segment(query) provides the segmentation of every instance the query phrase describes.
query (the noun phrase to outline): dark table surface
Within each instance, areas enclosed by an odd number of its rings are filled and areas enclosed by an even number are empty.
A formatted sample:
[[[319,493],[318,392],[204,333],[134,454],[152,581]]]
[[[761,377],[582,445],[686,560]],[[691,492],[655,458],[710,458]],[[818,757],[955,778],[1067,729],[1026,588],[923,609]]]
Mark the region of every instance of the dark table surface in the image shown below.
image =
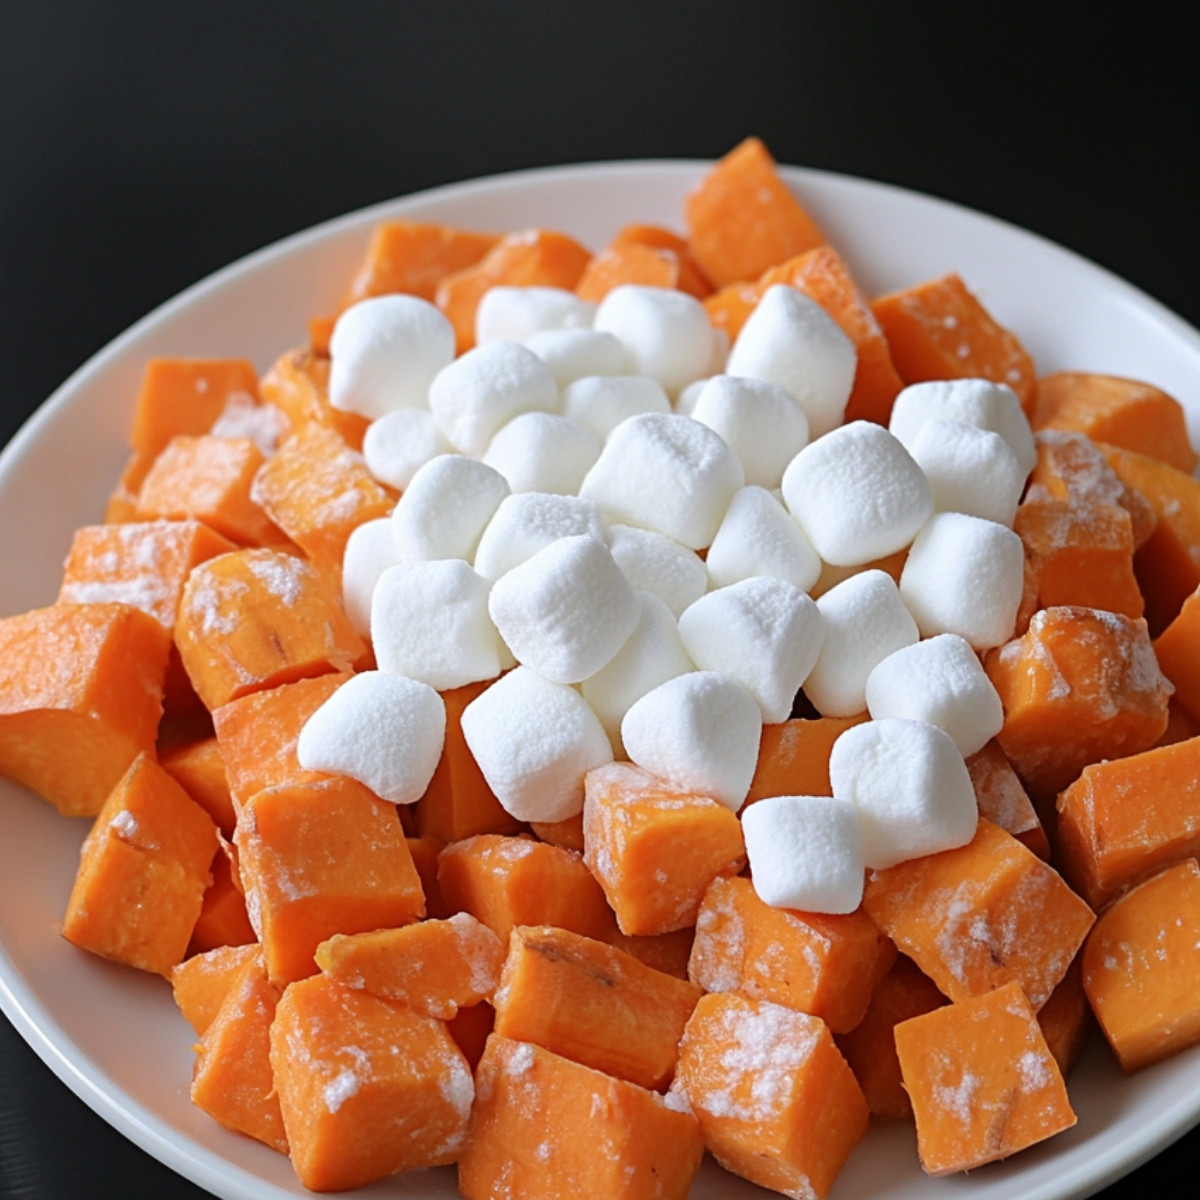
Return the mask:
[[[1102,20],[1081,6],[926,5],[622,1],[596,6],[482,2],[247,5],[225,0],[194,6],[2,1],[0,45],[0,445],[67,375],[122,329],[180,289],[244,253],[323,219],[411,190],[498,171],[562,162],[651,157],[717,157],[749,133],[761,135],[780,160],[879,179],[949,198],[1033,229],[1122,275],[1199,325],[1195,159],[1199,110],[1186,40],[1168,21]],[[0,1198],[152,1197],[173,1200],[205,1194],[126,1142],[56,1080],[0,1017]],[[1194,1132],[1101,1195],[1176,1195],[1200,1168],[1200,1132]]]

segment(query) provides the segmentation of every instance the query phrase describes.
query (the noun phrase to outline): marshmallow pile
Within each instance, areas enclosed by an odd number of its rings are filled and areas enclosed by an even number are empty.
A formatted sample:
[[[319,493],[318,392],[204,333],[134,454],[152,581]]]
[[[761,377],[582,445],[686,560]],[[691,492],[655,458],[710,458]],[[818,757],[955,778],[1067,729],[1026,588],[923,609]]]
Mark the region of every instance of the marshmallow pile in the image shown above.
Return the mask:
[[[833,797],[768,796],[745,808],[743,826],[754,887],[768,903],[814,911],[851,912],[861,900],[864,871],[963,844],[974,835],[977,807],[964,760],[998,732],[1004,716],[979,654],[1011,637],[1023,588],[1023,546],[1010,526],[1034,456],[1033,436],[1013,390],[979,379],[910,385],[898,397],[890,427],[844,419],[857,364],[855,345],[821,306],[785,284],[769,288],[731,346],[699,301],[681,291],[622,285],[595,305],[557,288],[494,287],[478,306],[476,347],[455,358],[453,329],[436,307],[410,295],[363,299],[339,318],[331,342],[330,403],[370,419],[362,454],[373,475],[402,493],[391,515],[354,530],[342,564],[346,613],[374,648],[376,666],[341,688],[307,723],[297,748],[304,767],[347,773],[400,805],[420,799],[442,753],[446,713],[439,692],[494,679],[462,712],[464,740],[503,807],[522,822],[559,822],[581,812],[586,772],[617,758],[741,811],[756,771],[763,725],[788,720],[800,692],[822,716],[870,715],[837,739],[830,765]]]

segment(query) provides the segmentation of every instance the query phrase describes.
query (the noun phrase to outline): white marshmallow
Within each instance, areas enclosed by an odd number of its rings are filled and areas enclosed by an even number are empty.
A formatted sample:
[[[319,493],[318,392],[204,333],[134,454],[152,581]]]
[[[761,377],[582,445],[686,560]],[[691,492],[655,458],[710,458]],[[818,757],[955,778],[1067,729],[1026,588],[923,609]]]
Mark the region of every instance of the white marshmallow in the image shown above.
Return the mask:
[[[865,686],[868,676],[877,664],[890,654],[919,640],[917,626],[904,604],[893,578],[882,570],[870,569],[852,576],[827,591],[815,602],[824,620],[825,636],[821,653],[804,686],[805,693],[822,716],[853,716],[866,710]]]
[[[419,680],[441,692],[497,676],[501,670],[501,640],[487,612],[489,583],[458,558],[397,564],[383,572],[375,588],[371,608],[371,640],[379,670]]]
[[[600,443],[604,442],[615,427],[629,417],[648,412],[669,413],[671,409],[670,401],[662,386],[656,379],[643,375],[614,375],[610,376],[588,376],[575,380],[564,389],[562,399],[564,414],[588,429]]]
[[[952,421],[934,419],[923,424],[911,443],[910,452],[929,480],[935,511],[954,511],[983,518],[1011,527],[1028,472],[1023,472],[1008,443],[997,433]]]
[[[955,421],[999,434],[1011,447],[1024,479],[1036,464],[1036,449],[1032,432],[1017,395],[1010,387],[984,379],[959,379],[916,383],[903,388],[896,398],[888,426],[906,447],[911,448],[922,425],[931,420],[942,419]]]
[[[810,439],[817,439],[841,424],[857,367],[857,354],[854,344],[824,308],[796,288],[781,283],[768,288],[741,329],[728,356],[726,370],[729,374],[764,380],[780,386],[794,398],[808,418]]]
[[[583,780],[587,771],[612,761],[612,750],[603,726],[576,689],[546,680],[528,667],[518,667],[487,688],[464,709],[461,720],[462,735],[489,786],[507,812],[521,821],[554,822],[572,817],[582,810],[584,793]]]
[[[634,590],[652,592],[661,598],[676,618],[689,605],[705,593],[708,581],[705,563],[695,552],[663,534],[623,524],[611,524],[607,530],[607,541],[613,557]]]
[[[558,539],[587,533],[600,542],[604,542],[604,529],[595,505],[580,497],[536,492],[522,492],[507,497],[502,501],[480,538],[474,561],[474,569],[487,580],[494,581]]]
[[[642,696],[664,682],[694,669],[695,665],[684,649],[675,617],[659,597],[649,592],[637,592],[641,617],[633,632],[612,660],[596,674],[583,681],[579,690],[603,724],[617,755],[624,753],[620,737],[620,726],[626,712]]]
[[[615,335],[602,330],[562,329],[541,331],[524,339],[524,344],[541,358],[550,370],[561,390],[576,379],[594,375],[619,375],[624,368],[624,346]]]
[[[594,329],[613,332],[625,346],[625,370],[631,374],[653,376],[672,396],[693,380],[710,373],[714,354],[713,328],[703,304],[696,298],[680,290],[625,284],[612,289],[600,303],[593,324]]]
[[[747,486],[735,494],[707,553],[706,568],[713,587],[724,587],[753,576],[769,576],[788,581],[804,591],[809,591],[821,574],[820,559],[799,526],[771,493],[760,487]]]
[[[835,430],[799,451],[783,475],[782,492],[788,508],[823,561],[841,566],[865,563],[902,549],[911,541],[934,509],[929,481],[899,441],[879,424],[857,420]]]
[[[803,410],[784,389],[767,381],[727,375],[717,375],[709,379],[695,400],[689,415],[717,432],[737,455],[743,466],[747,483],[769,489],[779,486],[785,469],[794,457],[808,443],[808,421]]]
[[[713,376],[710,375],[694,381],[681,390],[674,400],[673,409],[676,413],[689,416],[691,415],[697,401],[704,388]]]
[[[438,373],[429,386],[429,406],[439,428],[452,445],[462,453],[478,457],[485,452],[493,436],[506,423],[522,412],[535,411],[557,412],[561,403],[554,376],[536,354],[516,342],[502,340],[483,344],[465,353]]]
[[[476,310],[475,331],[477,344],[498,340],[524,341],[532,335],[549,330],[590,329],[597,305],[579,297],[569,290],[546,286],[494,286],[485,292]]]
[[[345,310],[335,323],[330,342],[329,401],[334,408],[376,418],[401,407],[426,407],[429,387],[437,374],[455,359],[455,335],[451,323],[435,305],[413,295],[392,294],[363,299]]]
[[[596,463],[585,478],[579,494],[597,502],[609,523],[624,523],[658,531],[695,550],[709,545],[734,494],[745,484],[741,463],[719,436],[702,424],[681,415],[650,413],[631,417],[612,431]]]
[[[768,905],[808,912],[839,914],[852,913],[862,902],[864,871],[858,815],[852,803],[830,797],[784,795],[763,798],[745,808],[741,819],[753,885],[759,898]]]
[[[824,639],[824,625],[816,604],[798,587],[781,579],[753,577],[702,596],[679,616],[679,630],[684,648],[700,669],[723,673],[738,681],[753,695],[760,708],[763,722],[778,723],[789,718],[797,692],[817,661]]]
[[[399,561],[390,518],[385,517],[365,522],[354,529],[348,537],[343,556],[342,573],[343,607],[354,629],[362,635],[369,635],[371,600],[376,583],[383,572]]]
[[[575,684],[596,673],[615,656],[638,622],[640,609],[633,592],[604,542],[585,534],[558,539],[503,575],[492,587],[488,610],[503,639],[518,661],[555,683]]]
[[[441,757],[445,728],[445,710],[441,697],[428,685],[402,676],[367,670],[348,679],[308,718],[297,739],[297,756],[303,769],[338,773],[357,780],[383,799],[398,804],[412,804],[424,794]]]
[[[834,796],[852,802],[858,811],[864,864],[870,869],[884,869],[906,860],[964,845],[974,836],[978,818],[977,800],[965,763],[949,734],[930,724],[914,720],[885,719],[852,726],[835,740],[828,767]]]
[[[452,452],[452,447],[439,430],[430,411],[425,408],[402,408],[386,414],[371,422],[364,434],[362,452],[367,466],[375,479],[401,491],[407,488],[417,470],[434,457]]]
[[[686,791],[701,793],[736,811],[743,805],[756,769],[761,732],[761,716],[756,700],[741,684],[718,672],[696,671],[674,677],[644,695],[629,708],[621,724],[621,738],[631,762]]]
[[[543,492],[575,495],[587,472],[599,456],[602,443],[578,422],[561,415],[543,412],[521,413],[496,432],[482,460],[505,476],[513,492]]]
[[[504,498],[510,494],[508,484],[500,473],[480,461],[461,455],[442,455],[432,459],[417,471],[391,513],[392,531],[400,562],[444,558],[472,559],[481,534]]]
[[[875,719],[894,717],[924,721],[948,732],[964,758],[978,752],[1003,727],[1004,715],[1000,698],[971,646],[956,634],[939,634],[896,651],[876,665],[867,679],[865,692],[868,712]]]
[[[1020,536],[1001,524],[958,513],[938,513],[931,517],[913,542],[900,577],[900,592],[923,637],[943,633],[957,633],[978,651],[998,645],[1011,638],[1024,585],[1024,553]]]

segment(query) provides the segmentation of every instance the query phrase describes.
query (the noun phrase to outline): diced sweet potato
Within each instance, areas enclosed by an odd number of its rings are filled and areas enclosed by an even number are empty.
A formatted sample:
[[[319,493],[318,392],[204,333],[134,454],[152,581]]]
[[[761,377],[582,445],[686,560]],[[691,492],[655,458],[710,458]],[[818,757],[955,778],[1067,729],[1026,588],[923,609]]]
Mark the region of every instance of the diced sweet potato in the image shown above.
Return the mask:
[[[257,942],[256,933],[250,923],[244,895],[234,871],[234,848],[221,837],[219,851],[213,858],[210,871],[211,879],[204,893],[201,910],[193,929],[187,952],[192,955],[225,946],[238,946]]]
[[[239,946],[225,946],[192,955],[171,969],[170,978],[175,1002],[181,1013],[198,1035],[202,1035],[216,1015],[225,997],[247,962],[255,958],[261,959],[261,948],[254,944]]]
[[[117,524],[134,521],[136,517],[138,492],[157,455],[142,454],[135,451],[128,458],[117,483],[110,494],[106,506],[103,521],[109,524]]]
[[[442,840],[428,835],[416,836],[408,834],[406,838],[426,899],[426,917],[433,919],[442,919],[453,915],[442,899],[437,878],[439,857],[446,844]]]
[[[529,829],[539,840],[582,853],[585,847],[583,825],[583,816],[582,811],[572,816],[558,821],[546,822],[529,822]]]
[[[187,742],[166,751],[160,750],[158,758],[161,765],[210,816],[224,835],[228,836],[232,834],[236,818],[222,752],[215,735],[197,741]]]
[[[279,357],[261,380],[261,389],[264,400],[281,410],[293,434],[311,424],[334,429],[353,450],[361,450],[363,436],[370,420],[362,415],[333,408],[328,399],[330,360],[305,349],[288,351]]]
[[[454,1018],[447,1022],[447,1028],[467,1060],[474,1073],[481,1059],[488,1039],[494,1027],[494,1009],[486,1000],[458,1010]]]
[[[1200,585],[1185,601],[1177,616],[1155,640],[1153,646],[1162,671],[1174,686],[1174,700],[1182,704],[1193,717],[1200,721]]]
[[[794,795],[833,796],[829,775],[829,759],[833,744],[846,729],[867,719],[867,713],[847,718],[798,718],[763,726],[757,765],[746,800],[747,805],[768,796]]]
[[[1036,809],[999,744],[993,739],[980,750],[966,759],[980,814],[1021,841],[1044,861],[1050,858],[1049,840]]]
[[[634,242],[607,246],[590,259],[575,289],[578,296],[586,301],[599,302],[615,287],[626,284],[672,289],[678,287],[679,273],[679,261],[670,251],[654,248]]]
[[[694,926],[657,935],[625,935],[616,927],[606,938],[609,944],[631,955],[648,966],[679,979],[688,979],[688,966],[695,933]]]
[[[611,246],[623,246],[631,243],[669,252],[675,256],[679,269],[677,288],[702,299],[713,291],[712,285],[703,273],[691,254],[687,239],[675,232],[662,226],[640,223],[623,226],[613,238]]]
[[[1038,1011],[1038,1020],[1049,1049],[1065,1078],[1083,1051],[1093,1024],[1092,1013],[1082,981],[1081,954],[1072,961],[1071,966],[1048,1000]]]

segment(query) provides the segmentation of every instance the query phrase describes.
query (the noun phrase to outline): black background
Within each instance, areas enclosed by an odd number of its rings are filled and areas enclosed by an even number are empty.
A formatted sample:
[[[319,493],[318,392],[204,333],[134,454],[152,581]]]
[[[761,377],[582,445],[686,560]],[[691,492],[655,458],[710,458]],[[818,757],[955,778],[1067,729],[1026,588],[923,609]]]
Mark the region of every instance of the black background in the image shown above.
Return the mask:
[[[1034,229],[1124,276],[1199,325],[1196,162],[1200,111],[1189,39],[1152,5],[1100,19],[1094,6],[618,0],[597,4],[426,0],[177,4],[0,0],[0,444],[86,358],[160,301],[238,256],[328,217],[401,193],[493,172],[564,162],[651,157],[718,157],[750,132],[761,136],[780,160],[879,179],[949,198]],[[0,1017],[0,1197],[199,1197],[201,1193],[123,1141],[57,1082]],[[1177,1194],[1200,1165],[1198,1132],[1102,1195]]]

